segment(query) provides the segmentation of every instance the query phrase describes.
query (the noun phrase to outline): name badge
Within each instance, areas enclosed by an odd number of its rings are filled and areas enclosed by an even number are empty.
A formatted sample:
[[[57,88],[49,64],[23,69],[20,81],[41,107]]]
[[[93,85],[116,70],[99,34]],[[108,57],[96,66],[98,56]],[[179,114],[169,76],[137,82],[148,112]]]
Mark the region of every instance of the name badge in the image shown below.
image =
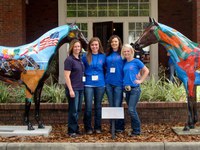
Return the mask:
[[[82,78],[83,83],[84,82],[86,81],[86,77],[84,75]]]
[[[92,75],[92,81],[98,81],[98,75]]]
[[[112,68],[114,67],[110,68],[110,73],[115,73],[115,69],[117,68]]]

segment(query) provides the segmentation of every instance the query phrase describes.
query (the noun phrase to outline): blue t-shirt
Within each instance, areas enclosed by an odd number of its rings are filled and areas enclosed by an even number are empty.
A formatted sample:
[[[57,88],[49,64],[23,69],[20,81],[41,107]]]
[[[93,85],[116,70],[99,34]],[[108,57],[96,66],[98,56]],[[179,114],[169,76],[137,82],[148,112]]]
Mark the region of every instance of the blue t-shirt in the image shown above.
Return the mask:
[[[105,60],[105,55],[103,54],[92,54],[92,60],[90,64],[89,65],[86,58],[86,54],[84,54],[82,60],[84,64],[85,68],[85,73],[86,81],[84,83],[85,86],[96,87],[100,87],[105,86],[104,74]]]
[[[123,84],[123,71],[124,61],[121,57],[121,55],[117,52],[113,52],[108,56],[106,58],[106,75],[105,80],[106,84],[110,84],[116,86],[122,86]],[[110,68],[114,68],[114,72],[112,69]]]
[[[68,56],[64,62],[64,70],[68,71],[72,71],[71,72],[70,76],[71,84],[74,90],[83,90],[84,86],[82,79],[83,77],[85,68],[82,61],[81,60],[76,58],[72,55]]]
[[[144,66],[144,65],[140,60],[135,58],[136,59],[131,60],[133,61],[127,62],[126,62],[123,69],[124,75],[123,82],[123,86],[128,86],[128,85],[132,87],[136,87],[140,85],[139,84],[135,84],[134,81],[137,79],[136,76]]]

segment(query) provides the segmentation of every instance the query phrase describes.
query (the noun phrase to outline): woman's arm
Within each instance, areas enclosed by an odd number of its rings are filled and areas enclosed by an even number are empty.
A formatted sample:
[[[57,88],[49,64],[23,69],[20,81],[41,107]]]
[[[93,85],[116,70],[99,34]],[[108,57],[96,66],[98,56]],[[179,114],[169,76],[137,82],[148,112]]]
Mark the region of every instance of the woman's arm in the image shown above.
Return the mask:
[[[71,80],[70,77],[71,71],[65,71],[67,70],[64,71],[65,81],[67,86],[69,90],[70,97],[73,97],[71,98],[75,97],[75,94],[71,84]]]
[[[143,83],[146,78],[147,77],[149,73],[149,69],[145,66],[141,69],[142,74],[139,75],[141,75],[139,79],[135,80],[136,85],[137,84],[139,84]]]

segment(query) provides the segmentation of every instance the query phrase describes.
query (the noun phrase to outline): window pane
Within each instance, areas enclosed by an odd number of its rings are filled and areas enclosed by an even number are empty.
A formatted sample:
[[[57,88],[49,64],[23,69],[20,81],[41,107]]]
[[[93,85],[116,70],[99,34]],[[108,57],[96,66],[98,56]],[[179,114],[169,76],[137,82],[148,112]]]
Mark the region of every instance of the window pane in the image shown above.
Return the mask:
[[[149,9],[149,4],[141,4],[140,7],[140,9]]]
[[[138,11],[129,11],[129,16],[138,16]]]
[[[137,10],[138,9],[138,5],[136,4],[130,4],[129,6],[129,10]]]
[[[87,23],[83,23],[81,27],[82,30],[87,30]]]
[[[97,3],[97,0],[88,0],[89,3]]]
[[[143,23],[136,23],[136,30],[142,30],[142,26],[143,28],[142,24]]]
[[[76,11],[67,11],[67,17],[76,17]]]
[[[88,9],[92,10],[96,10],[97,8],[97,4],[88,4]]]
[[[118,16],[118,12],[116,11],[109,11],[109,16]]]
[[[117,3],[118,0],[109,0],[109,4],[110,2],[114,2]]]
[[[78,3],[86,3],[88,1],[84,0],[78,0]],[[74,1],[75,1],[76,0],[74,0]]]
[[[128,2],[128,0],[119,0],[120,4],[122,2]]]
[[[141,11],[140,14],[140,16],[149,16],[149,11]]]
[[[107,2],[107,0],[99,0],[99,3],[103,2]]]
[[[78,17],[87,17],[87,12],[85,11],[79,11],[78,13]]]
[[[128,4],[120,4],[119,7],[119,9],[127,9],[128,8]]]
[[[87,10],[87,5],[85,4],[78,4],[78,9],[79,11],[86,10]]]
[[[129,23],[129,30],[135,30],[135,23]]]
[[[98,10],[107,10],[107,4],[99,4],[98,6]]]
[[[126,11],[119,11],[119,16],[128,16],[128,10],[124,10]]]
[[[96,17],[97,15],[97,11],[88,11],[88,17]]]
[[[129,2],[138,2],[138,0],[129,0]]]
[[[98,16],[100,17],[107,16],[107,11],[98,11]]]
[[[67,10],[76,10],[76,4],[68,4],[67,6]]]
[[[109,10],[116,10],[117,12],[118,7],[117,9],[117,4],[109,4]]]

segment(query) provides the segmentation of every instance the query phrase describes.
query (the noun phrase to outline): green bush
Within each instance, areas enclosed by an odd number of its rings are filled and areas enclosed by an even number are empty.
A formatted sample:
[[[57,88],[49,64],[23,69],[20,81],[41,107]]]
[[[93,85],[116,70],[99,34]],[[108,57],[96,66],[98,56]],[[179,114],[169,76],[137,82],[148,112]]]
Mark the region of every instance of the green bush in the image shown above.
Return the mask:
[[[156,81],[154,77],[149,78],[151,79],[145,81],[141,86],[142,91],[141,94],[141,101],[153,102],[158,101],[170,102],[177,101],[186,101],[186,95],[185,90],[183,86],[177,78],[174,83],[169,82],[165,77],[164,77],[157,80]],[[66,102],[65,90],[64,85],[60,85],[56,83],[50,82],[46,83],[45,83],[42,91],[41,98],[41,102],[50,103],[62,103]],[[5,84],[2,82],[0,82],[0,90],[1,88],[0,95],[0,103],[17,103],[24,102],[25,96],[25,88],[22,86],[13,86]],[[199,100],[200,98],[200,88],[197,88],[197,100]],[[103,103],[108,103],[106,94],[104,94],[104,98]]]

